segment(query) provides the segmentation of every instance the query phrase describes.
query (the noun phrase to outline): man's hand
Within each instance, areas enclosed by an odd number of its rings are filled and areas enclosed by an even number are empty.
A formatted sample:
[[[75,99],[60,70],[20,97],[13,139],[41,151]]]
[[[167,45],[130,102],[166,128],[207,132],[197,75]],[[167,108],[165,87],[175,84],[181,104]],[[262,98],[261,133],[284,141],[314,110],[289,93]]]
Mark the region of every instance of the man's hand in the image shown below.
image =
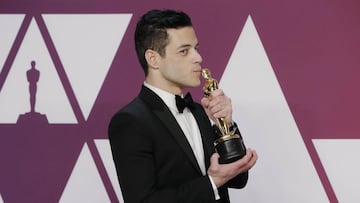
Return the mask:
[[[246,155],[242,158],[232,163],[226,164],[219,164],[219,154],[215,153],[211,156],[210,162],[210,166],[208,170],[208,174],[212,179],[217,187],[218,188],[220,187],[233,178],[242,173],[247,171],[254,166],[256,162],[258,157],[256,151],[251,149],[247,149]]]
[[[229,124],[232,122],[232,106],[231,99],[225,95],[222,89],[218,89],[214,91],[213,91],[209,97],[206,97],[202,98],[201,103],[205,110],[208,116],[216,123],[216,119],[220,118],[224,118],[226,123]]]

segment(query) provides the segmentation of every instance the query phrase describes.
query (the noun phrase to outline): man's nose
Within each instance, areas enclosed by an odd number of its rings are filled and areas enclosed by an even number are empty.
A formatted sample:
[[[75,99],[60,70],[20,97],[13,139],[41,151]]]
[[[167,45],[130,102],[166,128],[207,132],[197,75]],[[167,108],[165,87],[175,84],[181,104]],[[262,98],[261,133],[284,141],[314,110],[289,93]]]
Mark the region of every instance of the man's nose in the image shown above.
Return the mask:
[[[202,58],[201,54],[197,51],[199,50],[195,50],[195,56],[194,54],[195,62],[200,63],[202,62]]]

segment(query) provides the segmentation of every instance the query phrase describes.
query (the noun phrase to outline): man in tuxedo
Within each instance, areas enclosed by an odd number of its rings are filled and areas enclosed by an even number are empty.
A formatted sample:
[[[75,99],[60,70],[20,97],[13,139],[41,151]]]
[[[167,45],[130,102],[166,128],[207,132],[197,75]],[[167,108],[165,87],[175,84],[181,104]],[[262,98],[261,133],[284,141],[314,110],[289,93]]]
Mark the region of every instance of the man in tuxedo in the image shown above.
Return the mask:
[[[257,155],[253,149],[247,149],[244,157],[232,163],[226,164],[219,164],[219,155],[214,152],[213,143],[217,137],[209,119],[223,118],[228,124],[233,123],[231,101],[221,89],[216,90],[208,97],[202,99],[201,104],[193,103],[190,95],[185,95],[185,100],[190,101],[187,106],[178,109],[176,99],[183,97],[183,88],[199,87],[200,83],[201,65],[202,59],[198,51],[199,44],[189,16],[182,12],[170,10],[151,10],[142,16],[137,25],[135,33],[135,45],[139,61],[145,73],[146,78],[137,97],[113,116],[109,126],[109,138],[120,185],[125,203],[147,202],[152,203],[173,203],[177,202],[196,203],[229,202],[228,188],[242,188],[246,185],[248,178],[248,170],[256,163]]]

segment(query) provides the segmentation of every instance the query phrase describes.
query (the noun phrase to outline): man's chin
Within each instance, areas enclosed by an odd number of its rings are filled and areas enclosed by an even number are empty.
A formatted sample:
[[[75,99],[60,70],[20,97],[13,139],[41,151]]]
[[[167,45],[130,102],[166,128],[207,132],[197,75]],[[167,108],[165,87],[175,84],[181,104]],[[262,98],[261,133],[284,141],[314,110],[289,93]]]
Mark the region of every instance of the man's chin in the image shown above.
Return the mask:
[[[192,84],[186,87],[187,88],[196,88],[200,86],[202,84],[200,83],[195,83],[197,84]]]
[[[197,81],[195,81],[191,83],[185,84],[183,84],[183,88],[196,88],[200,86],[201,85],[201,81],[199,80]]]

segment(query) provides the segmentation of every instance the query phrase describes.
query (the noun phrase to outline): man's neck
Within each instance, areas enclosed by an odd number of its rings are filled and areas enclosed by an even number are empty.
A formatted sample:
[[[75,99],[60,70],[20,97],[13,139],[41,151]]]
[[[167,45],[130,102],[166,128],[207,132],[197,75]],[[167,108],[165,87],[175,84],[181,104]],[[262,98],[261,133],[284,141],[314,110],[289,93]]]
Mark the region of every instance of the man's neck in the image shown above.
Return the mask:
[[[146,79],[145,82],[146,83],[154,87],[170,93],[176,95],[181,95],[182,93],[182,89],[178,87],[175,86],[171,87],[166,85],[160,84],[162,83],[151,81],[153,80]]]

